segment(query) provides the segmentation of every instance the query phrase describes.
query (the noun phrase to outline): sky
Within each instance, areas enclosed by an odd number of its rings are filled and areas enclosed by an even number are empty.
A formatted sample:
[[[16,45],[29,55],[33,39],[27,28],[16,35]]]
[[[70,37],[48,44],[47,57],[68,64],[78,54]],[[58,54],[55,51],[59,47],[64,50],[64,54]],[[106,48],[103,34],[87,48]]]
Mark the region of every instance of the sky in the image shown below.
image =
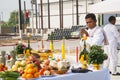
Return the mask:
[[[19,10],[19,0],[0,0],[0,16],[1,20],[6,21],[8,21],[10,16],[11,15],[9,14],[15,10]],[[23,11],[24,7],[24,1],[26,1],[26,9],[30,9],[31,7],[31,2],[30,4],[31,0],[21,0],[21,8]]]
[[[19,10],[19,0],[0,0],[0,16],[1,20],[6,21],[8,21],[10,17],[10,13],[16,10]],[[21,0],[21,6],[23,11],[24,9],[24,1],[26,2],[26,9],[31,9],[31,0],[26,0]],[[49,0],[51,2],[58,1],[60,0]],[[47,0],[43,0],[43,2],[47,2]],[[40,0],[37,0],[38,4]]]

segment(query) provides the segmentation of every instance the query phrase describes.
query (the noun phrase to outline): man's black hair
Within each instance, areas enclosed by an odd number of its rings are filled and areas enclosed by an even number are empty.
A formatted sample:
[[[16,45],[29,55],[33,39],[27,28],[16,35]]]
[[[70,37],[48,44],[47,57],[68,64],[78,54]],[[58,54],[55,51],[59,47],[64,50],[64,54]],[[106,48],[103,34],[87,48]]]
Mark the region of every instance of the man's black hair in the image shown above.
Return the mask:
[[[110,16],[108,20],[109,20],[110,23],[112,21],[117,19],[113,16]]]
[[[95,21],[96,21],[96,17],[95,14],[91,13],[90,13],[86,15],[85,19],[90,18]]]

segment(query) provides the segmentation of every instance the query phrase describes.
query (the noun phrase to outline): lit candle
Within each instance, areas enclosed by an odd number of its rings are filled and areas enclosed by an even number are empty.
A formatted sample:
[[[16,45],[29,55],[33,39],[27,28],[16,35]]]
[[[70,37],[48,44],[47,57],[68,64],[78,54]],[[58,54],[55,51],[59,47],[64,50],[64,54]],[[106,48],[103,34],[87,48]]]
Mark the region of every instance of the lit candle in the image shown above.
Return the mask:
[[[52,52],[54,48],[53,45],[53,34],[51,34],[50,39],[51,40],[50,43],[50,49]]]
[[[42,49],[44,49],[44,40],[42,38]]]
[[[53,49],[53,45],[51,41],[50,43],[50,49],[52,52]]]
[[[76,63],[78,63],[78,47],[76,47]]]
[[[62,46],[62,59],[65,59],[65,37],[63,37],[63,40],[61,48]]]
[[[63,43],[61,47],[62,47],[62,59],[65,59],[65,47]]]

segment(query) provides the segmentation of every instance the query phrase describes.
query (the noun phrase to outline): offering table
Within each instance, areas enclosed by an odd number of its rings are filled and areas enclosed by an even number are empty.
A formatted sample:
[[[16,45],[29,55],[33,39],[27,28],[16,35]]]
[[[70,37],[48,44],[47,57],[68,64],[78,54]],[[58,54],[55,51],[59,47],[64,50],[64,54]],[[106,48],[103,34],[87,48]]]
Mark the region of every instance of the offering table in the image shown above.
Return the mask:
[[[95,71],[92,72],[82,73],[73,73],[69,72],[65,74],[61,75],[57,75],[51,76],[47,77],[49,76],[45,77],[40,77],[37,79],[35,80],[110,80],[110,77],[109,70],[105,69],[101,70]]]

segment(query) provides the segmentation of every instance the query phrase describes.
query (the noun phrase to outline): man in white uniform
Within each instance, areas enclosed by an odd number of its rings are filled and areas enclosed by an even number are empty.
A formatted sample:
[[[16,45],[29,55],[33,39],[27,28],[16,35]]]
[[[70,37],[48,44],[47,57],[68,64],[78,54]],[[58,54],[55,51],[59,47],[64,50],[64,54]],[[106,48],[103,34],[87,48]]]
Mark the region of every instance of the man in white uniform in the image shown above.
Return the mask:
[[[97,22],[96,17],[94,14],[90,13],[91,14],[87,14],[85,18],[86,22],[86,25],[88,28],[87,32],[85,29],[81,29],[81,36],[85,34],[86,34],[87,38],[86,43],[90,45],[90,46],[93,45],[102,45],[104,38],[103,29],[102,28],[97,26],[96,23]]]
[[[104,63],[106,64],[105,67],[108,68],[110,67],[110,70],[113,75],[120,75],[120,72],[119,74],[116,70],[118,58],[117,52],[118,54],[117,47],[117,38],[120,37],[120,34],[117,29],[115,25],[116,19],[114,16],[110,16],[109,19],[109,25],[108,23],[105,27],[104,25],[104,30],[106,34],[109,44],[108,47],[108,51],[107,49],[108,53],[107,51],[108,57],[108,58],[106,62]]]

